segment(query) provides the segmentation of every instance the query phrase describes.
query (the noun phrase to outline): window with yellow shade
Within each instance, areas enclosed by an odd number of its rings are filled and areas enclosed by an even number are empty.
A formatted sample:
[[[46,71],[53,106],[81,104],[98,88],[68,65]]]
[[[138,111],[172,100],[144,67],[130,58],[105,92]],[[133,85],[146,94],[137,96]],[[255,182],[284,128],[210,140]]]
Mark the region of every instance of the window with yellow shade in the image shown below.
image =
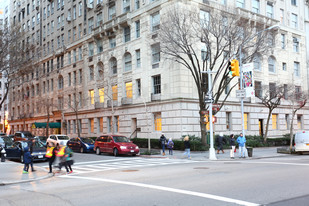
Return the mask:
[[[93,133],[94,131],[94,119],[92,118],[90,119],[89,120],[89,127],[90,131],[88,132]]]
[[[94,104],[94,90],[89,90],[90,103],[93,104]]]
[[[115,84],[112,88],[112,94],[113,100],[117,100],[118,98],[118,86],[116,85]]]
[[[104,103],[104,88],[100,88],[99,91],[99,101],[100,103]]]
[[[244,113],[244,129],[247,130],[248,130],[248,113]]]
[[[155,131],[162,131],[162,124],[161,113],[157,113],[155,114],[154,115],[154,119]]]
[[[128,98],[132,98],[132,82],[128,82],[125,84],[126,88],[126,97]]]
[[[272,114],[272,129],[276,130],[277,128],[277,114]]]

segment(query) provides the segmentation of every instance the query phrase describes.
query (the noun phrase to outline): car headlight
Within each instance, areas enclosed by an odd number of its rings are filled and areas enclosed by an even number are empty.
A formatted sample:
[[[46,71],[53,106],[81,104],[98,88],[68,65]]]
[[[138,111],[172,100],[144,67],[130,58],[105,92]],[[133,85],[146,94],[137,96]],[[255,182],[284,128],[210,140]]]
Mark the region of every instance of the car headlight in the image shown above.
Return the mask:
[[[87,144],[84,145],[88,148],[89,148],[89,145]]]
[[[126,149],[126,146],[120,146],[120,149]]]
[[[137,147],[136,145],[136,149],[139,149],[138,145]]]

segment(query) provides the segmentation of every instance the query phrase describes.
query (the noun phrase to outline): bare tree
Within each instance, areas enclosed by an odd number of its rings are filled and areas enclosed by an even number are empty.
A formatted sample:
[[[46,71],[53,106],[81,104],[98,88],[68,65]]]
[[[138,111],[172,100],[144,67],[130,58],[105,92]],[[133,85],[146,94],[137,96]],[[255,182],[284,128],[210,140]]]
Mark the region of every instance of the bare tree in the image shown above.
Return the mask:
[[[294,130],[293,123],[294,125],[294,118],[298,110],[302,109],[306,104],[308,100],[308,93],[305,92],[300,90],[300,87],[296,87],[295,85],[288,85],[288,101],[290,106],[291,112],[290,134],[290,151],[292,151],[293,142]]]
[[[271,84],[263,86],[262,91],[257,91],[255,92],[260,92],[265,91],[264,95],[256,95],[257,98],[261,100],[263,105],[268,108],[268,114],[267,119],[265,132],[264,137],[264,142],[268,141],[267,140],[267,136],[269,128],[269,123],[273,110],[279,106],[283,97],[284,97],[284,86],[282,85],[278,85],[274,83]]]
[[[204,101],[207,91],[208,80],[203,73],[210,71],[216,71],[214,78],[214,87],[210,88],[213,94],[215,104],[221,102],[219,111],[226,101],[232,90],[238,83],[232,83],[233,77],[229,77],[229,61],[239,55],[240,47],[245,55],[243,59],[243,63],[250,61],[258,54],[261,55],[267,54],[270,47],[268,39],[269,31],[263,32],[253,40],[252,37],[255,36],[256,32],[264,29],[268,25],[260,25],[256,22],[249,21],[241,17],[231,8],[227,11],[212,10],[210,13],[192,9],[191,11],[189,6],[176,6],[163,15],[159,33],[160,47],[161,51],[167,59],[177,62],[185,68],[189,70],[193,78],[197,88],[200,111],[200,124],[202,139],[202,143],[206,145],[206,129],[203,123],[203,111],[209,107]],[[224,96],[225,89],[227,89],[227,95]]]

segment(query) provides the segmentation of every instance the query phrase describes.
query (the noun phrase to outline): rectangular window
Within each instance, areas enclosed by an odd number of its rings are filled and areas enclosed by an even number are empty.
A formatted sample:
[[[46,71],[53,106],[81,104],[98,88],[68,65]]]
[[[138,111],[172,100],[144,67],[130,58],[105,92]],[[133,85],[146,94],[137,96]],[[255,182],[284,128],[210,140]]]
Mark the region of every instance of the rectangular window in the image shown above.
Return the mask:
[[[278,115],[276,114],[272,114],[272,128],[273,130],[277,130],[278,129],[277,124],[277,119]]]
[[[115,84],[112,88],[112,96],[113,100],[118,100],[118,86],[116,85]]]
[[[113,19],[116,15],[116,10],[115,3],[112,3],[108,8],[108,20],[109,20]]]
[[[99,101],[100,103],[104,103],[104,88],[100,88],[99,91]]]
[[[124,41],[125,42],[129,42],[130,40],[130,27],[128,27],[130,26],[126,27],[123,29]]]
[[[287,70],[287,66],[285,62],[283,62],[282,65],[282,70],[285,71]]]
[[[139,79],[136,80],[137,90],[137,96],[141,96],[141,80]]]
[[[202,10],[200,10],[200,23],[202,28],[207,28],[209,24],[210,18],[210,16],[209,12]]]
[[[89,94],[90,102],[93,106],[94,103],[94,90],[89,90]]]
[[[154,32],[160,29],[160,16],[159,12],[155,12],[155,13],[151,15],[151,31]]]
[[[102,134],[103,132],[103,117],[99,118],[99,129],[101,130],[99,130]]]
[[[284,92],[283,90],[284,94],[283,92],[284,98],[284,99],[288,99],[288,85],[286,84],[284,84]]]
[[[244,113],[244,129],[247,130],[248,130],[249,126],[249,113]]]
[[[284,9],[280,9],[280,23],[284,25],[285,21],[284,20]]]
[[[79,60],[82,60],[82,47],[80,47],[78,48]]]
[[[231,128],[231,112],[226,112],[226,130],[229,130],[230,132]]]
[[[82,69],[79,69],[79,84],[82,84]]]
[[[161,113],[155,113],[154,116],[154,121],[155,131],[162,131],[162,124]]]
[[[252,11],[256,13],[259,13],[260,11],[260,1],[258,0],[252,0]]]
[[[297,15],[292,13],[291,18],[291,27],[292,27],[297,29],[298,27],[298,16]]]
[[[291,0],[291,5],[297,6],[297,0]]]
[[[285,128],[288,130],[290,127],[290,123],[289,114],[285,114]]]
[[[130,12],[130,0],[123,0],[123,13],[125,13]]]
[[[236,3],[236,7],[244,8],[245,6],[245,2],[244,1],[246,0],[237,0]]]
[[[136,68],[140,68],[141,66],[141,55],[140,57],[141,53],[139,48],[138,50],[135,51],[136,55]]]
[[[97,27],[101,25],[102,25],[103,21],[103,14],[101,11],[98,15],[97,13],[97,17],[96,20],[97,18],[96,25]]]
[[[299,42],[298,38],[294,37],[293,38],[293,51],[295,52],[299,52]]]
[[[112,118],[110,117],[107,118],[108,128],[108,133],[112,133],[112,130],[111,132],[112,128]]]
[[[303,128],[302,123],[302,115],[297,115],[297,129],[302,129]]]
[[[114,133],[118,133],[119,131],[119,116],[115,116],[114,119]]]
[[[97,49],[97,54],[101,53],[102,51],[103,53],[103,40],[101,39],[96,41]]]
[[[294,62],[294,74],[296,77],[300,77],[300,63],[298,62]]]
[[[270,18],[273,18],[274,17],[273,12],[273,3],[271,2],[267,2],[266,11],[266,16]]]
[[[88,44],[89,52],[89,56],[93,56],[94,54],[94,44],[95,43],[91,42]]]
[[[132,82],[127,82],[126,84],[125,82],[126,94],[127,99],[128,98],[132,98]]]
[[[139,38],[140,36],[140,21],[139,20],[135,22],[135,28],[136,38]]]
[[[140,0],[135,0],[135,8],[136,10],[140,8]]]
[[[255,89],[255,95],[256,97],[260,97],[261,99],[262,95],[262,85],[260,81],[255,81],[255,85],[254,83]]]
[[[281,34],[281,48],[284,49],[285,49],[286,45],[285,47],[285,34]]]
[[[109,42],[110,48],[115,48],[116,46],[116,39],[117,38],[113,37],[109,39]]]
[[[68,86],[71,86],[71,73],[69,73],[68,76]]]
[[[95,119],[91,118],[89,120],[89,126],[88,124],[89,131],[87,132],[91,133],[94,133],[94,120]]]
[[[153,93],[156,94],[161,94],[161,79],[160,75],[156,75],[158,76],[154,76],[153,79]]]
[[[269,91],[270,97],[271,99],[276,97],[276,83],[269,83]]]
[[[79,11],[78,15],[81,16],[82,14],[82,2],[79,2]]]
[[[94,67],[89,67],[89,77],[90,81],[94,80]]]
[[[159,43],[151,46],[152,56],[152,68],[157,68],[159,67],[160,57],[160,45]]]

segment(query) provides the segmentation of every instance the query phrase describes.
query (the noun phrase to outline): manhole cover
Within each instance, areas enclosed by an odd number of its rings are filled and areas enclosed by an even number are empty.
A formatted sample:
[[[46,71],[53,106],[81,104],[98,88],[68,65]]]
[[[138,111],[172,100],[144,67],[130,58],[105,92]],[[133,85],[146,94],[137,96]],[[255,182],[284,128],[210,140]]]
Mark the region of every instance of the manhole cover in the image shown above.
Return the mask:
[[[196,169],[210,169],[207,167],[195,167],[197,168],[193,168]]]
[[[121,172],[135,172],[139,170],[137,170],[124,170]]]

